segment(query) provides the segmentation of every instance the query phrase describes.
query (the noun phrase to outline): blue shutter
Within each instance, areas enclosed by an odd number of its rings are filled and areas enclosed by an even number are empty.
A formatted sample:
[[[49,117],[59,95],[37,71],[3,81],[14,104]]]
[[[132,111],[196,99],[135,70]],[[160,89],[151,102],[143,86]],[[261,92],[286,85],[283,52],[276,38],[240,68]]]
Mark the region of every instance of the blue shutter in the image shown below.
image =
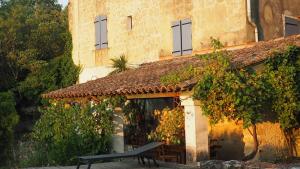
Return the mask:
[[[285,36],[288,36],[298,34],[300,33],[300,20],[292,18],[293,17],[285,17]]]
[[[105,16],[101,16],[100,25],[101,29],[100,27],[101,33],[100,31],[101,43],[101,48],[107,48],[108,46],[107,31],[107,17]]]
[[[190,19],[186,19],[181,21],[182,37],[182,55],[191,54],[192,52],[192,23]]]
[[[173,52],[172,52],[174,56],[180,56],[181,54],[181,28],[180,21],[177,21],[172,23],[173,37]]]
[[[100,21],[101,19],[100,18],[102,17],[98,16],[95,18],[94,24],[95,26],[95,47],[96,49],[100,49],[101,48],[101,44],[100,31],[101,27],[100,29]]]

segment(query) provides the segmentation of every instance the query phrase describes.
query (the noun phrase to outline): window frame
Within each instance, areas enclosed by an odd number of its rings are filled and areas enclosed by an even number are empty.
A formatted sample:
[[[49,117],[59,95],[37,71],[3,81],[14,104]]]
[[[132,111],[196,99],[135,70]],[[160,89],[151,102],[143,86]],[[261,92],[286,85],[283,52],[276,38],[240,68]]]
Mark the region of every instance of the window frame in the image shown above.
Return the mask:
[[[282,15],[283,17],[283,36],[285,37],[295,35],[300,34],[300,18],[288,15]],[[287,31],[287,18],[296,22],[297,22],[296,24],[288,23],[288,25],[296,25],[297,28],[298,26],[298,33],[294,34],[288,34]]]
[[[107,20],[108,22],[107,16],[101,15],[99,15],[95,17],[94,25],[95,33],[95,45],[94,45],[96,50],[99,50],[108,48],[108,35]],[[104,26],[104,29],[102,29],[103,28]],[[104,39],[102,38],[105,37]],[[104,22],[105,20],[105,24]],[[104,30],[104,32],[102,31]],[[96,25],[97,24],[99,25]],[[104,24],[106,25],[103,25]],[[104,37],[103,35],[104,34]]]
[[[192,54],[193,50],[192,39],[192,21],[190,18],[186,18],[186,19],[179,20],[172,22],[171,26],[173,37],[173,44],[172,55],[175,56],[181,56],[188,55]],[[186,50],[183,41],[185,40],[186,42],[186,40],[190,41]],[[174,38],[177,38],[175,37],[179,38],[180,43],[180,49],[177,49],[179,46],[177,41],[179,40]],[[184,25],[185,26],[187,25],[191,26],[184,29]],[[179,30],[174,29],[179,26]],[[178,33],[179,33],[179,37],[178,37]],[[190,37],[187,36],[191,35],[190,36]],[[190,45],[190,48],[187,48],[189,47]]]

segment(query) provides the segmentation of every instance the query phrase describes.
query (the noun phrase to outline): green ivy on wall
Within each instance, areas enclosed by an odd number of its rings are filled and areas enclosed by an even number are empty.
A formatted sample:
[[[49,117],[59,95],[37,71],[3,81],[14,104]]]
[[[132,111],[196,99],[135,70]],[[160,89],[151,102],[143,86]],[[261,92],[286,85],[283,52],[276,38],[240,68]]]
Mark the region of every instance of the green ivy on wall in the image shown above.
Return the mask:
[[[300,110],[300,104],[299,100],[300,94],[300,51],[299,47],[291,46],[287,48],[284,52],[276,53],[269,57],[265,62],[263,71],[256,71],[250,67],[238,68],[230,62],[230,55],[225,51],[221,50],[223,45],[217,39],[211,39],[211,45],[214,49],[212,53],[205,55],[196,56],[203,62],[205,66],[198,68],[193,68],[189,67],[181,70],[190,70],[182,72],[188,75],[182,76],[179,71],[171,73],[161,78],[161,82],[165,84],[176,84],[192,78],[200,79],[194,88],[194,98],[200,100],[202,105],[204,115],[208,116],[211,123],[215,124],[226,119],[237,121],[243,121],[244,128],[252,127],[252,133],[254,141],[255,147],[252,153],[245,157],[246,160],[253,158],[257,152],[258,148],[258,140],[256,132],[256,124],[262,121],[265,116],[265,112],[269,111],[273,112],[282,129],[286,132],[290,129],[298,126],[298,118]]]
[[[290,46],[282,53],[274,53],[273,56],[266,61],[266,68],[264,74],[269,83],[272,87],[272,93],[270,93],[272,97],[272,107],[273,111],[277,114],[279,123],[283,129],[289,129],[295,127],[299,125],[300,101],[300,48],[295,46]]]

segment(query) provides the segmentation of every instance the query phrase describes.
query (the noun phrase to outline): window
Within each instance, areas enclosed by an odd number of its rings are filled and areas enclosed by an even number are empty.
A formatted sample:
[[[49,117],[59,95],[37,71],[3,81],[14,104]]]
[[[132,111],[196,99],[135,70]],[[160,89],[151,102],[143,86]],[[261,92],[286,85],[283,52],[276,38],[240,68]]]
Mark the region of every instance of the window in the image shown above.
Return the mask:
[[[107,48],[108,47],[107,32],[107,17],[105,16],[97,16],[94,23],[95,25],[95,47],[96,49],[100,49]]]
[[[132,22],[132,16],[128,16],[127,19],[127,27],[128,31],[132,30],[133,25]]]
[[[284,16],[284,36],[288,36],[298,34],[300,33],[300,20],[296,18],[287,16]]]
[[[173,37],[173,52],[172,52],[174,56],[179,56],[189,54],[193,53],[192,52],[192,23],[190,19],[185,19],[183,20],[177,21],[172,23]]]

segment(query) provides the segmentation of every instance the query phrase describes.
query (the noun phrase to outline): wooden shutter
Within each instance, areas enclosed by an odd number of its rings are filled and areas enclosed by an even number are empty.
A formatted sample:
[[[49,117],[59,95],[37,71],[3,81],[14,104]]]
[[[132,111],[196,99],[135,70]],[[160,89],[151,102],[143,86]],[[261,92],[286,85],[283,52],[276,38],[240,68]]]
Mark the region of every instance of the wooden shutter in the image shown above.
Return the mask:
[[[181,21],[182,37],[182,55],[191,54],[192,52],[192,23],[190,19],[186,19]]]
[[[101,28],[100,25],[101,17],[99,16],[98,15],[95,19],[94,23],[95,27],[95,47],[96,49],[100,49],[101,47],[101,40],[100,35],[101,37],[100,32]]]
[[[177,21],[172,23],[173,37],[173,52],[172,52],[174,56],[180,56],[181,54],[181,27],[180,21]]]
[[[108,46],[107,31],[107,17],[105,16],[101,16],[100,25],[101,29],[100,27],[101,32],[100,30],[101,44],[100,43],[101,47],[102,48],[107,48]]]
[[[285,36],[288,36],[298,34],[300,33],[300,20],[290,17],[287,17],[286,15],[285,20]]]

